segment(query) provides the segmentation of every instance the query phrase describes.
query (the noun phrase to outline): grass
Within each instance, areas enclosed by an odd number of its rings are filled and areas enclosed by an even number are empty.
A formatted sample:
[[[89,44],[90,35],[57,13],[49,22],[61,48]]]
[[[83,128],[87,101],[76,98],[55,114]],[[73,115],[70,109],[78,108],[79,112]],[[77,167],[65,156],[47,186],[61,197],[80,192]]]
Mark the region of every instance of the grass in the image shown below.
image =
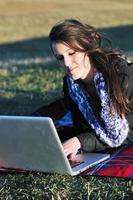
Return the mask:
[[[61,90],[63,73],[54,59],[49,48],[48,33],[52,25],[61,19],[75,17],[96,26],[101,31],[108,35],[113,41],[113,45],[121,49],[126,53],[130,60],[133,60],[133,42],[132,38],[133,32],[133,5],[131,0],[123,1],[125,0],[86,0],[82,1],[78,0],[67,1],[59,0],[37,0],[39,1],[31,0],[5,0],[0,2],[0,114],[21,115],[26,115],[32,112],[41,105],[46,104],[61,95]],[[103,177],[72,177],[68,175],[50,174],[28,172],[26,173],[0,173],[0,199],[17,200],[24,200],[28,199],[35,200],[57,200],[72,199],[77,200],[79,199],[84,200],[91,199],[98,200],[107,199],[128,200],[132,198],[133,194],[133,185],[132,180],[128,179]]]
[[[83,0],[85,1],[77,0],[71,0],[71,2],[63,0],[37,0],[39,1],[33,0],[27,0],[26,2],[23,0],[6,0],[0,2],[0,38],[2,38],[1,42],[13,41],[36,37],[47,36],[48,33],[52,25],[59,20],[66,18],[77,18],[101,28],[102,27],[115,27],[119,25],[121,26],[128,25],[132,24],[133,21],[132,16],[133,7],[132,0],[116,0],[118,1],[112,0],[101,0],[100,2],[97,0]]]

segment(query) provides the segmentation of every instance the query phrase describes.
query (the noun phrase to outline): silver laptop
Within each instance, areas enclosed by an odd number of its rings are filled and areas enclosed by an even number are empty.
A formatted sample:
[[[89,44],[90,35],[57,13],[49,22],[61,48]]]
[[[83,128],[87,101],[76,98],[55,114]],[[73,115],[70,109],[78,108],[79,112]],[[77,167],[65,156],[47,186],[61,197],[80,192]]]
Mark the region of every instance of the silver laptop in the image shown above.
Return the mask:
[[[70,163],[63,150],[63,148],[57,132],[53,122],[51,118],[45,117],[38,117],[16,116],[0,116],[0,160],[2,164],[1,168],[2,167],[12,169],[17,169],[37,171],[48,172],[52,173],[53,172],[61,173],[63,174],[67,173],[72,175],[76,175],[97,164],[109,158],[110,154],[93,153],[81,154],[77,154],[75,163]]]

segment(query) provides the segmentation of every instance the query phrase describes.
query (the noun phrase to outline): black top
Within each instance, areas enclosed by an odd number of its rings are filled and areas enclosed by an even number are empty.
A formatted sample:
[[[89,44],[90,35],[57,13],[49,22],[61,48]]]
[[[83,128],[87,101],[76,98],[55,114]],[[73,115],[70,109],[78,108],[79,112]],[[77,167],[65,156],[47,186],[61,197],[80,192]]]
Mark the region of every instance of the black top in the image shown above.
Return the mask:
[[[127,140],[128,139],[132,139],[133,137],[133,64],[124,62],[124,67],[123,65],[119,73],[119,80],[120,86],[122,90],[128,98],[129,100],[129,106],[130,110],[125,116],[129,124],[130,131],[129,132]],[[78,107],[69,95],[67,83],[66,79],[66,75],[64,78],[64,80],[63,89],[65,98],[66,106],[71,112],[74,125],[77,129],[77,134],[90,131],[92,132],[93,131],[91,127],[88,124],[82,114],[79,110]],[[94,108],[95,106],[95,112],[97,116],[101,114],[100,113],[101,108],[99,102],[99,97],[98,97],[95,92],[94,95],[91,95],[91,99],[90,99],[93,106]],[[128,87],[126,87],[127,85],[127,80],[128,82]],[[89,93],[89,86],[87,89]]]

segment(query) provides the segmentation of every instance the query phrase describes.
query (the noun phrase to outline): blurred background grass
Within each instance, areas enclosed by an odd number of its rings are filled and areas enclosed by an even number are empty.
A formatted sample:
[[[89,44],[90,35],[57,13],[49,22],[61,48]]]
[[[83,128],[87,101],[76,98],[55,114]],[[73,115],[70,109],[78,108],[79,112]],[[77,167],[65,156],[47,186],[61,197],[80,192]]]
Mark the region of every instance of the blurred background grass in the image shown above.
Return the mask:
[[[113,41],[114,46],[121,49],[127,56],[129,60],[133,60],[133,0],[82,0],[70,0],[72,1],[58,0],[5,0],[0,2],[0,114],[21,115],[29,114],[37,108],[59,97],[61,94],[62,79],[63,73],[54,59],[49,47],[48,34],[51,28],[56,22],[66,18],[76,18],[92,25],[96,27]],[[0,173],[0,199],[41,199],[62,199],[99,199],[131,199],[133,195],[133,184],[131,180],[111,178],[89,177],[85,178],[80,176],[74,177],[64,176],[57,174],[50,175],[42,173],[23,173],[19,174],[11,173]]]

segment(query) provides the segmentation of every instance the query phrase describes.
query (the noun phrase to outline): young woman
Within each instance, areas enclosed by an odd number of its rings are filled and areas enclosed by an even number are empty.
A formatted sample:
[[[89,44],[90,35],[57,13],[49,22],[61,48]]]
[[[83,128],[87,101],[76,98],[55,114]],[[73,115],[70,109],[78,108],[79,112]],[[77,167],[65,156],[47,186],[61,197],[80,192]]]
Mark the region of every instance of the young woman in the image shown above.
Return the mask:
[[[63,143],[64,150],[67,156],[72,160],[80,148],[81,149],[86,152],[99,151],[109,148],[115,148],[127,143],[132,140],[133,128],[133,66],[128,64],[126,60],[118,50],[111,48],[109,40],[106,38],[93,27],[89,25],[81,23],[82,22],[72,19],[68,19],[54,25],[49,35],[51,48],[61,67],[65,70],[66,74],[63,81],[63,86],[64,96],[63,101],[67,109],[71,111],[74,128],[74,132],[70,134],[70,138],[66,139]],[[45,110],[43,108],[36,112],[40,115],[45,115]],[[67,135],[69,135],[68,131]]]

